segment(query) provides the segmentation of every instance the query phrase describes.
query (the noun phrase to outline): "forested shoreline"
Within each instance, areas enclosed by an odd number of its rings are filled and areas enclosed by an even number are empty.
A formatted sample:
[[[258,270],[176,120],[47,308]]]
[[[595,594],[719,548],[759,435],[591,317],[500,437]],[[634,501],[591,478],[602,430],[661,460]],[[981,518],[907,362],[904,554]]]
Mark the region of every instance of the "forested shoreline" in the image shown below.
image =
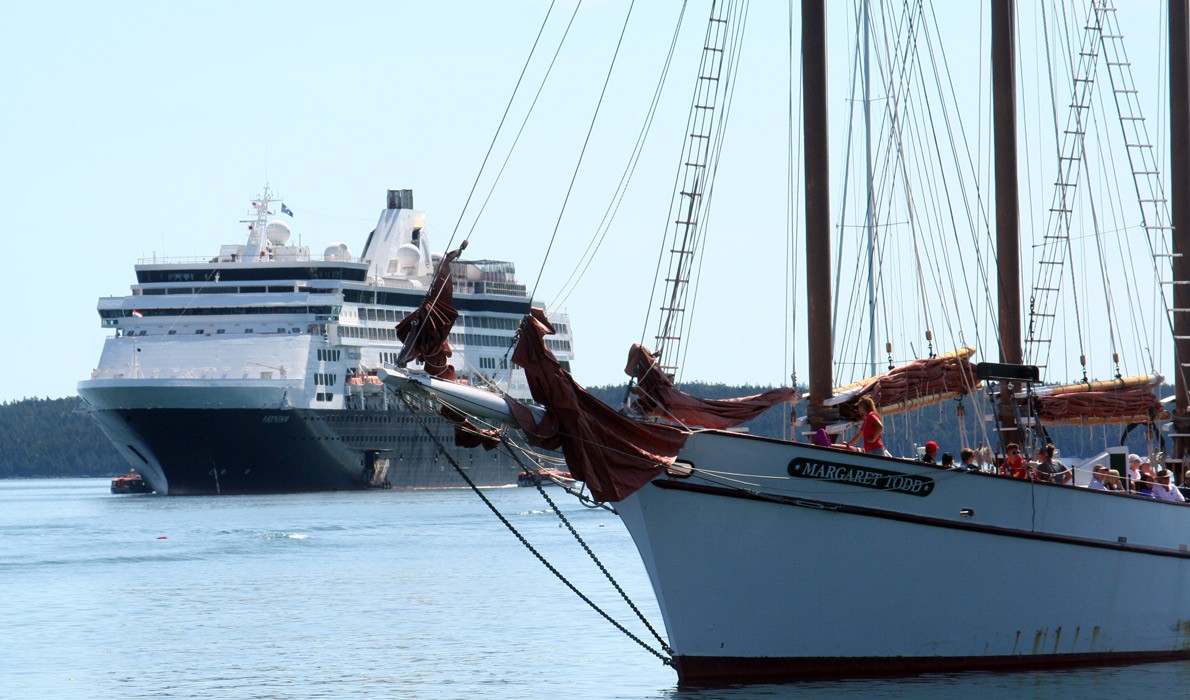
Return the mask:
[[[128,471],[129,465],[119,454],[89,415],[76,409],[81,401],[73,396],[59,399],[36,398],[0,403],[0,478],[92,477],[117,475]]]

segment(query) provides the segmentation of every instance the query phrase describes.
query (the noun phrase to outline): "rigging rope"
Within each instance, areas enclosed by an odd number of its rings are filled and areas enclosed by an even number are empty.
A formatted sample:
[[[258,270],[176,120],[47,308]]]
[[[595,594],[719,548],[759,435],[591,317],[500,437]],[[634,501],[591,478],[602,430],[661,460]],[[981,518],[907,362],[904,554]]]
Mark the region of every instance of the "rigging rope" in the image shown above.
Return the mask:
[[[659,643],[666,654],[673,654],[672,650],[607,569],[601,561],[573,526],[566,516],[545,491],[542,485],[540,477],[534,480],[534,485],[543,499],[582,548],[623,600]],[[523,463],[516,451],[508,450],[508,452],[521,467],[532,472],[531,468]],[[579,496],[581,501],[588,503],[588,498]]]
[[[449,250],[457,233],[471,199],[474,194],[487,162],[494,148],[505,121],[510,111],[521,83],[529,66],[556,2],[556,0],[552,0],[519,76],[493,137],[465,201],[448,242],[447,249]],[[578,1],[575,10],[576,14],[582,0]]]
[[[505,109],[476,175],[463,206],[460,210],[459,215],[446,247],[450,251],[466,212],[475,193],[483,173],[505,123],[525,75],[535,53],[555,4],[557,0],[552,0],[536,36],[533,44],[522,68]],[[489,191],[488,196],[480,210],[477,214],[468,233],[468,237],[459,245],[460,251],[466,249],[470,239],[470,235],[473,231],[502,173],[516,145],[516,140],[510,147],[509,152]],[[560,40],[554,56],[555,61],[562,46],[582,2],[579,0],[572,15],[566,31]],[[408,338],[408,344],[414,345],[418,342],[426,324],[419,324],[414,332],[412,338]],[[431,306],[436,304],[444,288],[440,288],[433,299],[427,300]],[[446,264],[445,258],[440,264]],[[435,275],[439,274],[439,270],[435,270]],[[518,132],[517,140],[519,140],[520,132]],[[528,112],[532,113],[532,106]],[[551,61],[551,70],[554,63]],[[522,122],[522,131],[525,126]],[[527,113],[525,120],[529,119]]]
[[[798,104],[794,106],[794,60],[797,55],[798,45],[795,40],[793,0],[788,5],[788,72],[787,157],[786,218],[786,269],[785,276],[786,288],[784,297],[786,326],[783,334],[785,364],[783,368],[793,388],[797,389],[797,344],[794,340],[797,327],[798,295],[797,252],[800,248],[800,218],[797,214],[797,201],[793,194],[800,189],[800,169],[796,166],[801,159],[803,130],[795,128],[796,117],[801,111],[802,92],[800,81],[797,90]],[[794,439],[791,422],[797,418],[791,406],[784,409],[790,411],[789,422],[783,422],[783,435],[788,439]]]
[[[643,152],[644,145],[652,126],[672,62],[684,19],[687,3],[683,1],[677,20],[663,67],[654,90],[654,94],[627,165],[598,225],[583,254],[579,259],[562,289],[549,304],[549,308],[558,308],[565,304],[592,263],[611,227]]]
[[[580,543],[648,628],[651,633],[661,642],[664,653],[656,650],[613,618],[580,590],[543,556],[495,506],[470,478],[458,462],[445,447],[439,437],[430,430],[422,414],[404,393],[400,393],[400,398],[412,416],[416,417],[419,425],[441,455],[449,462],[456,472],[485,505],[543,566],[593,610],[626,636],[667,665],[672,665],[672,659],[668,656],[672,651],[610,575],[587,546],[548,498],[551,505]],[[513,451],[508,451],[519,464],[523,464]]]
[[[618,58],[635,3],[635,0],[630,4],[624,20],[612,59],[609,65],[595,110],[592,115],[584,142],[570,180],[562,205],[560,209],[536,278],[533,289],[529,297],[534,298],[557,237],[558,231],[572,193],[598,117],[607,91],[608,86]]]
[[[555,66],[558,58],[572,27],[578,11],[582,4],[581,0],[576,5],[556,48],[548,66],[540,81],[536,92],[522,120],[519,128],[490,187],[486,196],[468,231],[468,239],[473,233],[489,203],[502,176],[509,163],[519,141]]]

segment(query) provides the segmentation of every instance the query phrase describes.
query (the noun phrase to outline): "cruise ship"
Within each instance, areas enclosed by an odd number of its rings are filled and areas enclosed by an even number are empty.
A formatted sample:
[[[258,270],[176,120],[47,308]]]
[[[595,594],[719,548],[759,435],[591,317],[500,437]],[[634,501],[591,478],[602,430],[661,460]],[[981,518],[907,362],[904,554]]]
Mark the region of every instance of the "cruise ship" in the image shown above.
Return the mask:
[[[320,257],[311,255],[308,247],[290,244],[292,211],[266,189],[251,205],[246,243],[221,246],[217,256],[200,260],[142,260],[135,266],[136,278],[129,295],[98,299],[100,325],[109,331],[96,369],[77,388],[83,404],[118,450],[157,493],[173,495],[328,491],[374,487],[425,488],[464,486],[465,482],[438,452],[437,442],[453,445],[453,428],[443,420],[412,412],[376,378],[380,367],[394,362],[401,349],[394,326],[420,304],[443,254],[432,251],[424,231],[426,215],[413,208],[412,190],[389,190],[386,205],[358,257],[343,243],[331,243]],[[457,377],[472,386],[498,385],[514,397],[529,397],[523,372],[507,360],[515,331],[531,303],[525,287],[517,281],[513,263],[493,260],[456,260],[451,271],[459,317],[450,338]],[[471,480],[481,486],[515,485],[522,467],[501,451],[482,453],[452,447]],[[550,346],[566,366],[573,356],[569,320],[562,318]]]

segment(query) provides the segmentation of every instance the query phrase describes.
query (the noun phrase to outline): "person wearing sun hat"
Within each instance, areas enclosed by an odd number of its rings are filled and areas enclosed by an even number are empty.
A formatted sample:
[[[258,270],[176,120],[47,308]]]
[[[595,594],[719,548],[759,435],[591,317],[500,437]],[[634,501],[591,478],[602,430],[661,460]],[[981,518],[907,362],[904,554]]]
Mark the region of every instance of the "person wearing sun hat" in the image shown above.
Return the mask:
[[[1156,481],[1152,488],[1153,496],[1158,500],[1162,500],[1174,502],[1184,502],[1185,498],[1176,486],[1171,485],[1171,480],[1172,474],[1168,469],[1162,468],[1156,473]]]
[[[1140,472],[1141,458],[1136,454],[1128,454],[1128,476],[1130,481],[1134,482],[1140,480]]]

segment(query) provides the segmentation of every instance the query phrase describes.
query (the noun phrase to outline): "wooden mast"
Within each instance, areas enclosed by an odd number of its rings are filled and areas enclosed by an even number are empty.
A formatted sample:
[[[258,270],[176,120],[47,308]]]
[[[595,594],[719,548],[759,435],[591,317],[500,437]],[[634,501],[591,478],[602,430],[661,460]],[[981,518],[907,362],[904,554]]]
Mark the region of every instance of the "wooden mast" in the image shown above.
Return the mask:
[[[1019,205],[1017,175],[1015,64],[1015,0],[994,0],[992,4],[992,72],[994,123],[999,335],[1000,339],[1000,363],[1022,364],[1019,232]],[[1002,444],[1021,441],[1014,409],[1012,390],[1007,382],[1002,382],[999,406]]]
[[[813,430],[835,421],[837,411],[822,404],[832,396],[833,340],[831,322],[829,155],[828,130],[825,0],[801,0],[802,36],[804,159],[804,185],[805,199],[808,306],[809,380],[810,399],[807,417]]]
[[[1169,47],[1171,198],[1172,248],[1175,255],[1172,260],[1173,331],[1175,346],[1175,389],[1176,399],[1173,422],[1174,446],[1169,461],[1181,477],[1185,474],[1190,448],[1190,403],[1186,375],[1190,358],[1190,47],[1190,0],[1168,0]]]

